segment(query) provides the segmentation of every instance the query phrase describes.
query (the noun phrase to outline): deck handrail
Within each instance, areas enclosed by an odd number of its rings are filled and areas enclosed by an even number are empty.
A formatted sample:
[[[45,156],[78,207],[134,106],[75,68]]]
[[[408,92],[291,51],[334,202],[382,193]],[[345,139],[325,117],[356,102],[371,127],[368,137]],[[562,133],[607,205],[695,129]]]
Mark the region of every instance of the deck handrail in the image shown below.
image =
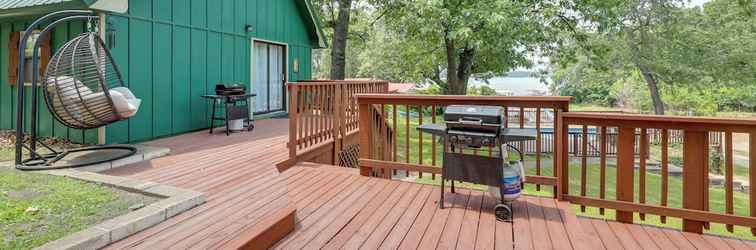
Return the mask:
[[[691,130],[708,131],[714,127],[733,132],[750,133],[756,126],[756,119],[742,118],[704,117],[677,116],[657,115],[631,114],[627,113],[605,113],[583,112],[570,112],[563,114],[563,117],[575,121],[580,121],[591,122],[595,125],[610,125],[617,126],[622,124],[626,125],[631,124],[639,128],[665,128],[674,129],[683,128],[687,130]]]
[[[287,83],[289,102],[289,159],[295,161],[299,153],[306,152],[320,147],[325,143],[333,143],[335,152],[339,152],[343,145],[341,141],[346,135],[352,133],[358,128],[357,107],[354,95],[358,93],[388,93],[388,82],[381,80],[312,80],[308,81],[294,82]]]
[[[531,108],[553,108],[557,109],[568,110],[571,97],[565,96],[474,96],[452,95],[421,95],[377,94],[358,94],[357,97],[360,103],[369,104],[383,104],[412,105],[487,105],[516,107]]]
[[[750,191],[747,197],[750,208],[749,215],[736,215],[733,185],[733,133],[749,133],[749,183],[756,183],[756,120],[708,117],[693,117],[626,114],[602,114],[583,112],[569,112],[558,115],[560,135],[565,139],[570,128],[580,127],[585,131],[592,127],[599,132],[600,148],[601,153],[598,165],[599,185],[598,194],[587,194],[589,171],[596,171],[595,167],[589,167],[585,156],[578,157],[580,162],[570,161],[568,154],[560,154],[557,158],[560,179],[559,198],[581,206],[582,211],[587,206],[598,207],[603,215],[603,209],[616,209],[616,220],[627,223],[633,223],[635,213],[640,213],[640,220],[645,220],[646,214],[659,215],[662,223],[666,223],[666,216],[683,219],[683,231],[701,233],[711,223],[725,224],[728,231],[733,232],[734,225],[750,228],[756,234],[756,192]],[[669,193],[671,184],[669,175],[670,151],[670,135],[673,131],[682,133],[682,138],[682,207],[671,207]],[[710,211],[709,155],[711,150],[723,150],[725,170],[724,191],[724,213]],[[646,203],[648,170],[646,158],[649,154],[649,134],[660,133],[660,177],[659,204]],[[606,198],[607,185],[606,136],[608,128],[618,131],[616,138],[616,199]],[[570,192],[570,171],[580,170],[579,191]],[[723,144],[714,149],[709,142],[714,134],[723,134]],[[636,143],[640,144],[641,154],[636,158],[633,150]],[[557,151],[567,151],[567,145],[562,144]],[[585,137],[581,142],[583,150],[587,149]],[[637,195],[635,189],[636,184],[638,188]]]

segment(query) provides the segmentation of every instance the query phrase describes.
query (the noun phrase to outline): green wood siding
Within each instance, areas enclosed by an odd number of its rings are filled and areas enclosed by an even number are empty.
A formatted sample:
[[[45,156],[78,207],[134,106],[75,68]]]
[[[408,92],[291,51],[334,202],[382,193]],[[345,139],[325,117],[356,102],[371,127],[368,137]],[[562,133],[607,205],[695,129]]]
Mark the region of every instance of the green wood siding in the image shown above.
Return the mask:
[[[288,44],[289,81],[311,78],[311,51],[318,43],[308,31],[306,21],[295,0],[171,0],[129,0],[129,13],[108,15],[108,21],[116,30],[116,45],[112,52],[128,86],[143,102],[138,114],[128,120],[109,125],[106,130],[108,143],[126,143],[143,141],[207,128],[210,105],[200,95],[214,92],[214,84],[218,82],[240,82],[250,86],[250,39],[257,39]],[[0,23],[0,62],[0,129],[13,129],[15,122],[15,89],[7,85],[7,38],[10,32],[23,29],[26,23],[17,21]],[[40,131],[43,136],[53,136],[67,138],[77,142],[97,142],[97,130],[81,131],[67,128],[53,119],[47,110],[44,101],[40,99]],[[79,22],[61,26],[55,30],[52,38],[53,50],[84,30],[85,25]],[[300,72],[291,71],[295,57],[300,63]],[[253,25],[253,31],[248,33],[244,30],[246,24]]]

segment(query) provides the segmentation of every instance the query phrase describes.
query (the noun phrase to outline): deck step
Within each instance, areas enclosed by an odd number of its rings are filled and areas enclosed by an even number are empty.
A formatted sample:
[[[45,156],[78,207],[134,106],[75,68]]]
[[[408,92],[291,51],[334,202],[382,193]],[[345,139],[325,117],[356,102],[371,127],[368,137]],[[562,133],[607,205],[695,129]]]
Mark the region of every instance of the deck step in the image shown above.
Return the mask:
[[[277,210],[267,216],[254,226],[242,232],[233,240],[225,243],[218,249],[243,249],[247,250],[268,249],[295,230],[295,217],[297,209],[293,205],[289,205]]]

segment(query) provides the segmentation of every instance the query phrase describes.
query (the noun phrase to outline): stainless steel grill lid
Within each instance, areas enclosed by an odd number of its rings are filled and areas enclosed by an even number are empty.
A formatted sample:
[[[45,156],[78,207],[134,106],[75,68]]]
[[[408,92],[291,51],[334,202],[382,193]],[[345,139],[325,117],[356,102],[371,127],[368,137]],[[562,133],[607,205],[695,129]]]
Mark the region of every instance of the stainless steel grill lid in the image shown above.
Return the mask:
[[[504,108],[495,106],[458,105],[450,105],[445,109],[444,119],[448,129],[489,132],[498,134],[504,121],[503,112]]]

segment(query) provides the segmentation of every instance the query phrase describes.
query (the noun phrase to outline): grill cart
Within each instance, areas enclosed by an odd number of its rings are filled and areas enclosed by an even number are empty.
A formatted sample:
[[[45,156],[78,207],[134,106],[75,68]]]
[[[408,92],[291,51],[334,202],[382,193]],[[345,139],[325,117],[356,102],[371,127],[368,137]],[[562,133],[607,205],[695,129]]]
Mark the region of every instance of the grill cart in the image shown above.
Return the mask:
[[[212,113],[210,117],[210,134],[212,134],[215,126],[215,121],[219,120],[225,123],[227,137],[233,131],[238,131],[243,130],[245,126],[247,131],[254,130],[254,120],[250,113],[249,109],[251,101],[250,99],[256,96],[256,94],[246,92],[246,88],[240,84],[221,84],[216,85],[215,89],[216,95],[203,95],[201,97],[212,101]],[[223,117],[217,117],[216,112],[222,107],[225,114]]]
[[[490,186],[499,191],[498,195],[501,199],[501,203],[496,209],[497,219],[511,221],[511,208],[510,203],[518,197],[525,177],[522,168],[523,155],[517,149],[507,143],[519,141],[535,140],[536,129],[515,129],[505,128],[504,108],[492,106],[473,106],[451,105],[446,108],[444,118],[444,124],[428,124],[417,127],[418,131],[434,134],[444,141],[444,151],[441,180],[442,186],[439,205],[443,210],[445,180],[451,180],[451,193],[455,192],[454,182],[459,181]],[[507,161],[507,153],[510,148],[519,153],[520,161]],[[477,151],[484,151],[483,155],[477,155]]]

